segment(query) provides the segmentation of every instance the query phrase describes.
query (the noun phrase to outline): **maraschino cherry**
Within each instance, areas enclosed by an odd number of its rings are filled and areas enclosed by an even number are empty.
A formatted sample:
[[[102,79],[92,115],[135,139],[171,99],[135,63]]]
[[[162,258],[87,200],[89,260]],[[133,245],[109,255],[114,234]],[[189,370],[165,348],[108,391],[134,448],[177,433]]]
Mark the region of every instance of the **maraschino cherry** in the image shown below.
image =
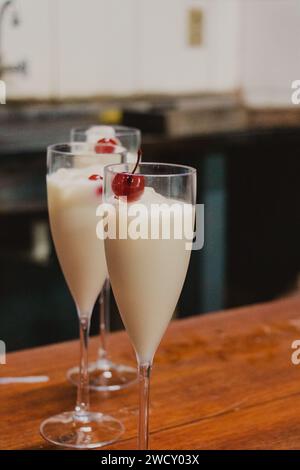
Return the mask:
[[[134,174],[137,168],[141,158],[142,152],[139,148],[137,161],[132,173],[118,173],[114,178],[112,182],[112,189],[116,197],[126,197],[128,202],[132,202],[138,200],[144,192],[145,184],[145,180],[144,176]]]
[[[94,174],[90,176],[89,175],[89,180],[95,181],[97,180],[101,180],[104,178],[100,175],[98,174]]]
[[[100,138],[102,139],[98,140],[95,146],[95,153],[99,154],[104,153],[113,153],[115,148],[118,144],[118,142],[113,138]]]
[[[97,142],[94,149],[96,154],[103,154],[107,153],[110,154],[114,152],[115,148],[118,144],[118,143],[115,139],[111,138],[102,138],[97,141]],[[103,177],[99,175],[95,174],[89,177],[89,180],[103,180]],[[96,191],[96,195],[101,196],[103,192],[103,187],[101,184]]]
[[[89,176],[89,180],[95,181],[99,180],[103,180],[103,177],[101,175],[97,174],[92,174],[94,175]],[[101,196],[103,192],[103,187],[101,184],[96,190],[96,194],[99,196]]]

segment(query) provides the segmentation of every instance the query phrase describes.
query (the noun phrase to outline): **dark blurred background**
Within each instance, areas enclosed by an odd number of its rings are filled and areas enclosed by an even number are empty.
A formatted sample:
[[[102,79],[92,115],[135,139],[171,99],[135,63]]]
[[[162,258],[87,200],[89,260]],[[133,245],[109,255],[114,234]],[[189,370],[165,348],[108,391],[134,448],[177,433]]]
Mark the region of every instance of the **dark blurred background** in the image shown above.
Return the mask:
[[[263,301],[286,295],[297,289],[300,266],[299,176],[300,172],[300,107],[292,103],[292,82],[300,78],[300,54],[297,41],[300,24],[300,8],[297,0],[154,0],[39,0],[18,0],[7,2],[0,0],[0,79],[6,84],[6,104],[0,104],[0,336],[11,351],[76,337],[78,333],[74,306],[57,262],[48,225],[45,178],[46,145],[68,140],[70,128],[99,123],[132,125],[143,130],[143,160],[173,162],[195,166],[198,171],[198,201],[205,204],[205,246],[200,252],[193,252],[187,279],[176,313],[181,317]],[[113,302],[112,329],[121,328],[121,322]],[[97,332],[97,315],[93,315],[93,332]]]

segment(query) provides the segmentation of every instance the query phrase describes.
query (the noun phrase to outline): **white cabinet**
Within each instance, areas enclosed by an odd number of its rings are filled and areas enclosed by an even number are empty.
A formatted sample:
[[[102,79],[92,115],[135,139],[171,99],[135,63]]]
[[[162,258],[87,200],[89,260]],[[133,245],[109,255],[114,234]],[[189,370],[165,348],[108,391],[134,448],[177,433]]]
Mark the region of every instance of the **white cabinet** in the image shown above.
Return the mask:
[[[300,5],[299,0],[270,0],[266,1],[256,0],[246,0],[243,6],[242,14],[243,36],[241,63],[243,88],[246,100],[251,106],[290,106],[292,92],[291,87],[292,81],[300,78],[300,50],[298,45],[299,41],[300,21]]]
[[[7,88],[7,94],[8,98],[48,98],[52,96],[56,93],[55,86],[55,69],[54,71],[55,60],[53,34],[53,23],[55,23],[53,16],[53,6],[56,0],[17,0],[14,7],[10,7],[7,11],[3,23],[3,58],[6,65],[14,65],[19,62],[25,60],[27,63],[27,75],[10,73],[4,76]],[[15,6],[17,10],[21,21],[18,27],[12,27],[12,13]]]
[[[135,0],[60,0],[58,10],[58,36],[59,46],[57,51],[59,75],[58,86],[58,97],[94,96],[108,94],[126,94],[135,92],[136,74],[136,43],[137,37],[135,25]]]
[[[168,93],[231,89],[237,87],[237,58],[236,54],[237,6],[238,0],[226,0],[226,7],[223,0],[38,0],[16,0],[22,21],[20,28],[11,28],[7,20],[5,27],[5,56],[10,63],[25,59],[28,63],[28,76],[12,75],[6,77],[8,88],[8,97],[37,98],[55,98],[90,97],[110,94],[119,95],[138,93]],[[199,47],[189,47],[187,40],[187,15],[190,7],[198,7],[203,9],[203,44]],[[223,21],[225,15],[229,21]]]

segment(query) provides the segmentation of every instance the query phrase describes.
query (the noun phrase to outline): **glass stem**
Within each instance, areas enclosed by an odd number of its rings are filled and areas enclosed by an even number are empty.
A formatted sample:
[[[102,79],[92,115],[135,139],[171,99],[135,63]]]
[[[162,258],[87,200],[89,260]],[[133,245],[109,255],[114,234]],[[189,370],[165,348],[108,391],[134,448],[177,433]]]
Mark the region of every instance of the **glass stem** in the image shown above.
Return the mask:
[[[100,347],[98,351],[99,361],[107,361],[107,335],[109,332],[109,312],[110,304],[109,306],[110,300],[110,285],[109,278],[106,278],[99,298],[100,327]]]
[[[148,450],[149,432],[149,400],[150,384],[151,364],[139,364],[139,419],[138,442],[138,450]]]
[[[77,399],[75,411],[76,415],[79,419],[85,415],[89,410],[89,386],[88,363],[88,345],[90,322],[90,316],[79,316],[80,338],[80,366],[79,381],[77,391]]]

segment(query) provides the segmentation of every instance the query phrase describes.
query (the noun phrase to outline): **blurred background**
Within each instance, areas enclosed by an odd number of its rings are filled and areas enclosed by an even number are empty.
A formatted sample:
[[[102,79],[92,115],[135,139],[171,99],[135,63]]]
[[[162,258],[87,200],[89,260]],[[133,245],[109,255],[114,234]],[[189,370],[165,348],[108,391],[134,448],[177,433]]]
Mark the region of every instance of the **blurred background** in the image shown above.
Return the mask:
[[[205,247],[193,255],[187,279],[176,313],[181,317],[268,300],[289,294],[298,288],[300,265],[299,177],[300,161],[300,105],[292,105],[292,82],[300,78],[300,50],[298,46],[300,27],[300,5],[298,0],[0,0],[0,85],[6,84],[6,103],[0,104],[0,336],[11,351],[76,337],[78,333],[74,307],[59,267],[49,232],[45,185],[45,153],[47,144],[68,140],[71,127],[100,123],[133,125],[143,131],[144,160],[174,162],[195,166],[198,170],[198,201],[205,204]],[[122,327],[115,307],[111,327]],[[93,331],[97,330],[97,314],[94,320]]]

